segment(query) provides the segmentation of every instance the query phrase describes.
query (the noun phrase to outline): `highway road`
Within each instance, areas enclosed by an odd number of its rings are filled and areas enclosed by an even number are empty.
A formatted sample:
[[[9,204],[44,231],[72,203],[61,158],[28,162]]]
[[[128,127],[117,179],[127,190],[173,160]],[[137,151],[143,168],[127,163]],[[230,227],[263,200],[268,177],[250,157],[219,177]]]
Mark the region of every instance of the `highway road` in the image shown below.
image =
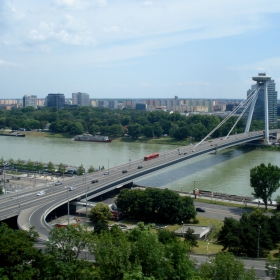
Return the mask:
[[[88,199],[103,193],[120,185],[131,182],[136,178],[166,167],[203,154],[209,153],[239,144],[258,139],[263,139],[263,134],[261,130],[257,132],[240,134],[231,136],[226,139],[223,137],[204,142],[194,149],[194,145],[183,146],[179,148],[162,153],[158,158],[147,161],[142,159],[109,169],[110,170],[98,171],[84,176],[69,178],[62,186],[54,186],[53,183],[46,185],[43,184],[35,190],[19,192],[12,194],[1,196],[0,201],[0,220],[17,215],[20,210],[24,218],[24,210],[31,208],[35,209],[30,217],[24,221],[23,225],[32,226],[40,233],[40,229],[44,228],[43,225],[42,216],[47,209],[51,209],[53,204],[58,206],[67,202],[67,190],[64,185],[77,187],[75,191],[68,192],[70,201],[80,197],[85,197],[85,193],[88,192]],[[45,195],[41,196],[37,196],[37,192],[45,190]],[[98,179],[97,183],[93,184],[89,183],[94,179]],[[109,175],[104,175],[104,171],[108,171]],[[46,236],[46,232],[42,232],[42,236]],[[127,170],[127,173],[122,173],[123,170]],[[143,169],[137,169],[141,165]],[[274,130],[273,133],[279,130]]]

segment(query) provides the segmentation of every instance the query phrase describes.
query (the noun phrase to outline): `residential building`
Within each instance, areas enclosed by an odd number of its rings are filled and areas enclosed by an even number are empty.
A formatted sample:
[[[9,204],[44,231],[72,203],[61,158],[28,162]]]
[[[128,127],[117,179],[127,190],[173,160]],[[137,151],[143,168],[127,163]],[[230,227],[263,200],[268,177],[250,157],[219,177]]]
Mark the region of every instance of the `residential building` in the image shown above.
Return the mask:
[[[72,93],[72,105],[86,106],[90,106],[89,94],[80,92],[76,93]]]
[[[36,110],[37,108],[37,96],[35,95],[24,95],[23,100],[23,107],[25,107],[30,106],[35,108]]]
[[[119,108],[118,107],[118,101],[116,100],[109,100],[108,108],[115,109]]]

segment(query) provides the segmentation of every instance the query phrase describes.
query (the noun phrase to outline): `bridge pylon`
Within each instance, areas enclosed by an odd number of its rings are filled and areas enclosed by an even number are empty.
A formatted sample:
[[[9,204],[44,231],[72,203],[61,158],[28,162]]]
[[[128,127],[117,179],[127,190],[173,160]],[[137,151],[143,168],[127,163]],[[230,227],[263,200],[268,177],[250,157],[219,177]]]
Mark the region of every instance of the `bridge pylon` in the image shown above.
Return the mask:
[[[269,82],[271,81],[271,77],[266,75],[265,73],[259,73],[259,75],[251,78],[253,79],[251,80],[257,81],[255,91],[260,91],[261,88],[263,88],[264,98],[264,109],[265,129],[265,141],[266,145],[269,145],[269,123],[268,104],[268,90],[267,90]],[[250,127],[253,113],[258,96],[258,92],[253,99],[251,105],[250,104],[250,109],[247,120],[247,124],[245,130],[245,132],[249,132]]]

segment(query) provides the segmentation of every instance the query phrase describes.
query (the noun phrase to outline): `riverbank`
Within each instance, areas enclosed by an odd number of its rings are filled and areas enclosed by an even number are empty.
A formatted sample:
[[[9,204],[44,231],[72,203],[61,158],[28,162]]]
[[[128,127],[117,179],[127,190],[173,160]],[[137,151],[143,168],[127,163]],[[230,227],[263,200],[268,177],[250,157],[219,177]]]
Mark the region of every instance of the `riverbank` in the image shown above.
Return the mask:
[[[128,136],[126,136],[122,137],[112,138],[114,142],[136,143],[156,144],[167,145],[189,145],[190,141],[189,140],[179,141],[171,137],[167,136],[163,136],[159,138],[149,138],[142,136],[136,139],[132,138]],[[43,138],[41,137],[54,138],[71,139],[75,137],[76,136],[75,134],[61,133],[48,132],[40,131],[23,131],[25,132],[20,132],[20,134],[25,134],[27,138],[28,137],[38,137]],[[0,130],[0,133],[9,134],[11,131],[4,130]]]

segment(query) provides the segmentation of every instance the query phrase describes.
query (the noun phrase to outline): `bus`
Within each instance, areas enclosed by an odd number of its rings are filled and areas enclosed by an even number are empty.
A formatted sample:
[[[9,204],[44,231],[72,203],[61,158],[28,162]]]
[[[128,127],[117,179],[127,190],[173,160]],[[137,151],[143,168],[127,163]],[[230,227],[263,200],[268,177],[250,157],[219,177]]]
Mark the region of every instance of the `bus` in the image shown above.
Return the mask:
[[[159,153],[152,153],[154,154],[149,154],[145,156],[144,157],[144,161],[146,161],[157,158],[159,157]]]

